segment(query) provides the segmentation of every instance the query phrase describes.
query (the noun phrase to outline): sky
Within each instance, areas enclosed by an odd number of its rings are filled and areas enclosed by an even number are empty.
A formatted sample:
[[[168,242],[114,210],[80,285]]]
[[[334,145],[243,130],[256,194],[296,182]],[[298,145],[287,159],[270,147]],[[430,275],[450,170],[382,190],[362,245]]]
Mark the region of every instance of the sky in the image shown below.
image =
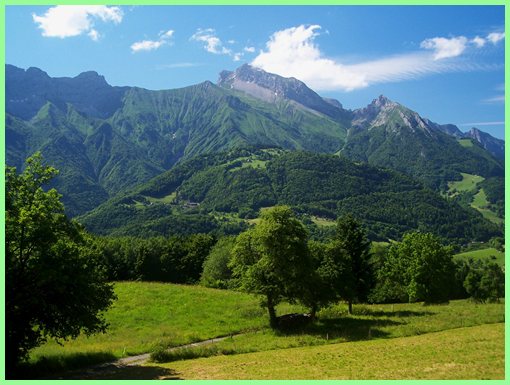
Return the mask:
[[[97,6],[6,6],[6,63],[23,68],[38,67],[53,77],[76,76],[81,72],[93,70],[104,76],[109,84],[117,86],[137,86],[155,90],[178,88],[206,81],[216,82],[221,70],[232,70],[246,63],[280,75],[300,79],[322,96],[336,98],[348,109],[362,108],[381,94],[404,105],[436,123],[455,123],[464,132],[475,126],[499,138],[504,139],[504,60],[505,30],[503,6],[173,6]]]

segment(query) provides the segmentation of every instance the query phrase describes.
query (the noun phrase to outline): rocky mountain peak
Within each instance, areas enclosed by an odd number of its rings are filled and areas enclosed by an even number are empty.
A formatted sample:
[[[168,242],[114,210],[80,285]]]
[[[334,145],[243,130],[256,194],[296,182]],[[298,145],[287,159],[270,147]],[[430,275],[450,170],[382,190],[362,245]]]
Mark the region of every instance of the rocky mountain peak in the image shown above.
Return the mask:
[[[219,76],[218,85],[225,88],[241,91],[253,97],[271,103],[284,99],[294,102],[299,106],[321,113],[333,118],[344,120],[350,112],[344,110],[339,102],[333,102],[329,100],[325,100],[301,81],[292,77],[288,78],[275,74],[269,73],[259,68],[246,64],[244,64],[234,71],[222,71]]]

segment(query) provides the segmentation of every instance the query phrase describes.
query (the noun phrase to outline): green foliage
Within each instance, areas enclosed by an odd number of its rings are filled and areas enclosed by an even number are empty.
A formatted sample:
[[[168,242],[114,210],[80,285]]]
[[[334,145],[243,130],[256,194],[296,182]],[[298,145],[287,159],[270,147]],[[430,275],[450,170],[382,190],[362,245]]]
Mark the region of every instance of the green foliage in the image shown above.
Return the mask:
[[[474,260],[470,259],[468,262],[468,272],[465,277],[464,284],[465,291],[477,302],[483,302],[487,301],[496,302],[501,298],[504,297],[505,292],[504,287],[505,280],[504,273],[499,265],[489,259],[482,259]]]
[[[438,238],[429,233],[414,232],[406,234],[401,242],[392,244],[389,249],[383,265],[378,274],[379,286],[372,298],[375,302],[407,301],[411,302],[424,301],[428,303],[443,302],[450,298],[454,285],[453,278],[455,274],[451,247],[442,246]]]
[[[53,168],[43,165],[41,155],[37,153],[26,161],[26,169],[19,175],[14,167],[6,167],[6,335],[7,369],[12,374],[19,362],[26,359],[30,350],[45,342],[49,338],[64,340],[77,337],[82,331],[88,334],[106,331],[106,325],[102,312],[110,306],[114,298],[112,287],[106,282],[99,256],[91,246],[91,239],[74,223],[69,221],[64,214],[64,207],[56,190],[43,191],[42,186],[48,183],[58,172]]]
[[[234,248],[231,266],[234,277],[239,280],[240,288],[248,292],[264,296],[270,319],[271,326],[277,326],[275,306],[284,299],[292,302],[305,296],[307,287],[303,283],[308,281],[312,265],[307,248],[307,234],[305,228],[297,219],[289,207],[283,206],[277,206],[262,213],[261,220],[255,227],[239,235]]]
[[[235,242],[235,237],[232,236],[219,239],[215,246],[211,250],[204,262],[200,281],[202,285],[207,287],[225,289],[230,287],[231,285],[230,281],[232,277],[232,272],[228,266],[231,259],[233,249]]]
[[[180,283],[195,283],[199,280],[204,261],[216,241],[211,235],[203,234],[195,234],[188,236],[174,236],[169,238],[155,237],[145,239],[130,237],[96,237],[94,243],[96,250],[103,258],[109,280],[135,280],[156,281]]]
[[[472,209],[464,209],[454,202],[449,201],[410,178],[400,174],[366,165],[353,163],[342,157],[301,152],[287,152],[275,149],[252,149],[235,149],[227,153],[205,155],[183,162],[132,192],[112,199],[86,215],[78,218],[91,232],[103,234],[147,236],[180,234],[185,235],[194,232],[211,232],[217,236],[240,233],[247,228],[247,219],[253,217],[256,210],[277,204],[292,205],[303,221],[310,216],[323,218],[317,223],[333,223],[337,216],[353,212],[363,221],[370,239],[386,240],[391,239],[400,239],[403,233],[417,229],[433,233],[447,240],[462,243],[475,240],[487,240],[494,236],[501,236],[501,228],[485,220]],[[314,239],[326,240],[333,231],[307,221],[307,227]],[[236,167],[238,163],[251,164],[264,161],[266,167]],[[157,199],[171,195],[176,197],[170,202],[163,202]],[[200,203],[194,208],[185,207],[189,202]],[[230,214],[220,220],[217,212]]]

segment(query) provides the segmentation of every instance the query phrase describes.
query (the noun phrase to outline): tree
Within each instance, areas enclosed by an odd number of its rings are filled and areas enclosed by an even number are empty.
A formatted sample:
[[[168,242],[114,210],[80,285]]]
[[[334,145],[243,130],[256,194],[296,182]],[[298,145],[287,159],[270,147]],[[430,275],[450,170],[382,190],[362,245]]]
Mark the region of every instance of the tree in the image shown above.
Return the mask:
[[[232,260],[230,264],[234,277],[238,282],[240,288],[248,292],[263,295],[264,299],[263,305],[267,307],[271,326],[277,326],[276,305],[283,300],[294,301],[302,299],[306,296],[306,284],[311,274],[312,266],[307,247],[307,232],[303,225],[294,215],[291,209],[286,206],[278,206],[262,213],[260,222],[253,228],[239,235],[234,246]]]
[[[14,167],[6,167],[6,351],[7,371],[14,373],[18,364],[27,357],[30,350],[51,338],[62,340],[77,337],[82,331],[87,334],[104,331],[107,326],[101,312],[110,306],[114,298],[113,287],[106,282],[103,268],[99,265],[99,256],[95,251],[89,236],[75,223],[67,220],[59,195],[55,189],[45,191],[41,188],[58,173],[54,168],[42,165],[42,156],[37,153],[26,161],[26,169],[19,175]]]
[[[231,285],[229,281],[232,277],[232,272],[228,265],[231,259],[232,250],[235,243],[235,236],[228,236],[219,239],[215,246],[213,247],[203,263],[203,269],[200,281],[204,286],[208,287],[225,289],[230,287]]]
[[[411,302],[422,301],[430,303],[446,302],[450,297],[453,288],[455,284],[455,268],[452,258],[452,247],[442,245],[437,237],[429,233],[412,232],[404,235],[402,242],[391,244],[380,275],[384,282],[383,286],[387,288],[386,294]]]
[[[335,249],[341,254],[345,253],[349,262],[349,276],[345,277],[342,286],[342,297],[348,301],[348,308],[349,314],[352,314],[352,302],[366,302],[369,294],[374,282],[372,267],[370,263],[370,242],[361,223],[348,214],[339,218],[337,221],[335,240]]]
[[[497,302],[500,298],[504,297],[504,274],[500,266],[495,262],[488,259],[475,260],[470,259],[468,262],[468,272],[464,281],[464,287],[473,300],[477,302],[483,302],[487,301]]]

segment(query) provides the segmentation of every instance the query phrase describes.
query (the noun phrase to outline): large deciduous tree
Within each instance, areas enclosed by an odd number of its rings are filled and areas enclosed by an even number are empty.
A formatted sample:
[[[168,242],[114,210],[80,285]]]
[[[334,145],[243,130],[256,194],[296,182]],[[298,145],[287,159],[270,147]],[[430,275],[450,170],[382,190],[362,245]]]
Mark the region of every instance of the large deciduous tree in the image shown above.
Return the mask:
[[[452,248],[448,246],[443,246],[437,237],[429,233],[412,232],[404,235],[402,242],[391,244],[386,259],[380,273],[380,278],[384,281],[383,285],[388,288],[388,294],[410,302],[422,301],[430,303],[446,302],[450,297],[455,283],[455,268],[452,258]]]
[[[232,260],[230,265],[233,271],[233,275],[241,288],[248,292],[262,295],[264,299],[263,305],[267,306],[271,327],[277,326],[276,305],[283,300],[295,301],[304,298],[307,293],[307,285],[312,272],[312,265],[307,246],[307,232],[303,225],[294,215],[291,209],[286,206],[277,206],[262,213],[260,222],[253,228],[239,235],[233,250]]]
[[[29,351],[50,338],[62,340],[78,336],[81,332],[90,333],[104,331],[107,325],[101,313],[114,301],[113,287],[106,282],[98,253],[94,250],[88,237],[77,225],[66,218],[59,194],[53,189],[45,191],[41,188],[58,173],[54,168],[43,165],[41,155],[36,154],[27,160],[25,170],[19,175],[13,167],[6,168],[6,301],[6,357],[8,373],[14,373],[18,364],[28,357]]]

